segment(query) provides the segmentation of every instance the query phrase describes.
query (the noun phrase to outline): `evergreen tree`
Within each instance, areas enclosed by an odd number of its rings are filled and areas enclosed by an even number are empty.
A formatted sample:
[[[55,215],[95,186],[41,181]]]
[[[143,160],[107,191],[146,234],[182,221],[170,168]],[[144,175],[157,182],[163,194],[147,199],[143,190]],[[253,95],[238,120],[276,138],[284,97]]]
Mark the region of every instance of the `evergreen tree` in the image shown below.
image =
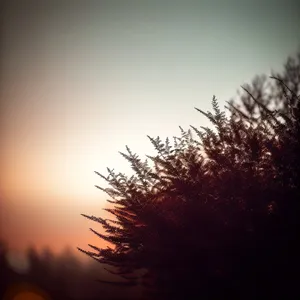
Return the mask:
[[[136,174],[132,178],[107,168],[108,176],[95,172],[108,183],[110,188],[97,187],[107,193],[111,198],[112,208],[105,209],[113,215],[115,219],[107,219],[91,216],[84,216],[103,225],[106,235],[90,229],[98,236],[114,246],[103,249],[89,245],[94,251],[80,250],[93,258],[114,268],[112,272],[126,279],[125,285],[137,284],[142,276],[137,274],[137,270],[145,270],[142,277],[143,284],[150,287],[157,297],[168,298],[189,299],[195,294],[206,299],[225,297],[249,299],[258,296],[274,296],[280,294],[286,297],[297,291],[297,273],[300,266],[299,259],[300,214],[299,195],[299,128],[300,108],[298,95],[300,83],[299,65],[300,54],[297,61],[290,59],[286,65],[284,74],[273,78],[273,88],[258,84],[244,88],[245,94],[241,96],[241,106],[230,102],[230,116],[226,117],[225,112],[220,110],[217,100],[214,96],[212,102],[213,113],[196,109],[212,122],[213,128],[193,127],[186,131],[180,127],[181,137],[175,137],[172,146],[168,138],[164,142],[159,138],[148,137],[158,153],[155,157],[148,156],[155,166],[150,168],[147,160],[143,161],[126,146],[127,153],[120,153],[131,165]]]

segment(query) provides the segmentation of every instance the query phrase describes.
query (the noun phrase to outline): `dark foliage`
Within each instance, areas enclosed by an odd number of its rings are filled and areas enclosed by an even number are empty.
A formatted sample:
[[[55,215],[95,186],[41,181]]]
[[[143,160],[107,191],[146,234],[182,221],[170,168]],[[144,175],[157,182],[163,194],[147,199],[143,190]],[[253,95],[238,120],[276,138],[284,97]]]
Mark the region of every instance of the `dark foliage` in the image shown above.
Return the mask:
[[[135,284],[140,280],[154,292],[155,297],[186,299],[194,299],[194,294],[205,299],[226,298],[248,299],[278,296],[290,299],[299,294],[297,284],[299,277],[300,198],[299,191],[299,130],[300,106],[299,102],[300,72],[300,53],[296,59],[289,59],[283,75],[278,74],[268,82],[265,78],[255,79],[252,85],[244,88],[239,103],[229,102],[230,117],[221,111],[215,96],[212,101],[213,113],[198,110],[212,122],[213,128],[196,128],[192,126],[187,132],[181,128],[181,136],[175,138],[172,146],[168,138],[164,143],[159,137],[149,139],[157,151],[157,156],[148,158],[154,166],[143,161],[127,147],[127,153],[121,153],[130,163],[135,174],[132,178],[108,169],[108,176],[99,175],[109,184],[110,188],[100,188],[111,197],[112,208],[105,209],[114,216],[112,220],[83,215],[103,225],[106,234],[101,234],[91,229],[96,235],[112,244],[111,248],[103,249],[90,245],[94,252],[79,249],[100,262],[112,266],[115,274],[127,279],[128,285]]]

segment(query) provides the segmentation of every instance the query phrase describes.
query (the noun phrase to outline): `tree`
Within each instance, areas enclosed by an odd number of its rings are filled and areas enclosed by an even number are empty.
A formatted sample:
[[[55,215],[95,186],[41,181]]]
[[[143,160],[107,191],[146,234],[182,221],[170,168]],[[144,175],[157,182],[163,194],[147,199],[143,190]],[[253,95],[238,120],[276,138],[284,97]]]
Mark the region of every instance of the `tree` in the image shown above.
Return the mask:
[[[230,116],[226,117],[225,112],[221,111],[215,96],[212,101],[213,113],[196,109],[212,122],[213,128],[193,127],[187,131],[181,129],[181,137],[175,137],[172,146],[168,138],[164,142],[159,138],[148,137],[158,153],[155,157],[148,156],[154,167],[143,161],[126,146],[127,153],[120,153],[130,163],[136,174],[129,178],[108,168],[108,176],[95,172],[108,183],[110,188],[97,187],[107,193],[111,198],[112,208],[105,209],[113,215],[115,219],[106,219],[82,215],[103,225],[106,234],[101,234],[91,229],[96,235],[114,245],[105,249],[89,245],[95,252],[78,249],[93,258],[116,269],[112,272],[125,278],[128,285],[136,284],[140,277],[135,275],[137,270],[145,270],[142,281],[156,292],[155,297],[178,299],[189,298],[196,294],[208,299],[227,296],[233,298],[253,299],[256,295],[292,295],[296,290],[296,273],[300,266],[298,240],[300,235],[299,174],[299,126],[300,108],[298,95],[300,83],[299,67],[300,53],[297,61],[290,59],[286,65],[284,74],[273,78],[273,86],[259,85],[256,79],[252,86],[245,87],[240,106],[230,102]]]
[[[253,79],[252,84],[242,87],[242,94],[239,94],[240,99],[233,99],[228,102],[231,107],[231,111],[234,116],[242,115],[244,118],[249,119],[253,122],[258,122],[266,117],[268,110],[281,112],[282,113],[288,113],[289,109],[293,111],[298,102],[297,97],[300,93],[300,50],[295,57],[289,57],[284,66],[284,72],[281,74],[274,71],[270,78],[264,75],[257,76]],[[259,105],[260,102],[263,106]]]

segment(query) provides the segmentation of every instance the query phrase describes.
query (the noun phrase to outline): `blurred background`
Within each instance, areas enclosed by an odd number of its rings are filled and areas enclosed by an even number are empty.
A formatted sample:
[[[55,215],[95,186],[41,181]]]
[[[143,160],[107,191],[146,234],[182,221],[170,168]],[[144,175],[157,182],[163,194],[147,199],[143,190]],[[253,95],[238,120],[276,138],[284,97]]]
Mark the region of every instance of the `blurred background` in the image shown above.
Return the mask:
[[[118,171],[131,173],[130,167],[117,151],[125,151],[125,144],[142,156],[155,153],[146,136],[172,137],[180,134],[179,125],[186,129],[189,125],[209,126],[206,119],[195,111],[194,107],[210,111],[212,95],[216,95],[221,107],[235,95],[239,86],[249,82],[258,74],[270,75],[272,70],[280,71],[286,58],[299,50],[300,32],[299,1],[188,1],[125,1],[9,0],[1,1],[0,94],[0,209],[1,273],[5,274],[5,282],[1,281],[1,294],[12,288],[15,292],[24,283],[23,289],[48,291],[51,300],[63,293],[67,297],[84,297],[111,292],[107,286],[94,283],[95,278],[109,276],[101,266],[77,251],[75,247],[87,248],[88,243],[103,247],[107,245],[92,234],[88,227],[101,231],[98,225],[82,217],[81,213],[105,217],[106,196],[93,185],[104,185],[94,171],[106,174],[106,167],[114,168]]]

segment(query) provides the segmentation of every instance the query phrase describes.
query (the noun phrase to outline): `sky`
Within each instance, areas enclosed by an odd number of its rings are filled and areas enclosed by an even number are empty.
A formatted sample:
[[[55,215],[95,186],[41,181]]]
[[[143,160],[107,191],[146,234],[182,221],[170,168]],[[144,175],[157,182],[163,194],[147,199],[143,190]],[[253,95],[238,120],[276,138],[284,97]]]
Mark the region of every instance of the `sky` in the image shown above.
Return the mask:
[[[5,239],[13,249],[23,250],[31,244],[38,248],[49,246],[56,252],[67,246],[85,248],[88,243],[104,244],[89,231],[89,227],[100,229],[94,223],[83,218],[80,213],[105,216],[103,208],[107,206],[106,195],[93,186],[104,184],[94,171],[106,174],[106,166],[128,174],[131,168],[118,152],[125,151],[125,144],[143,157],[154,152],[146,135],[165,138],[180,135],[179,125],[186,129],[189,125],[206,126],[210,123],[194,109],[210,110],[212,96],[216,95],[221,107],[234,96],[241,85],[251,82],[255,75],[262,74],[271,75],[271,70],[280,71],[288,56],[296,53],[300,44],[300,6],[298,1],[187,1],[142,1],[104,1],[9,0],[1,1],[0,70],[0,237]]]

